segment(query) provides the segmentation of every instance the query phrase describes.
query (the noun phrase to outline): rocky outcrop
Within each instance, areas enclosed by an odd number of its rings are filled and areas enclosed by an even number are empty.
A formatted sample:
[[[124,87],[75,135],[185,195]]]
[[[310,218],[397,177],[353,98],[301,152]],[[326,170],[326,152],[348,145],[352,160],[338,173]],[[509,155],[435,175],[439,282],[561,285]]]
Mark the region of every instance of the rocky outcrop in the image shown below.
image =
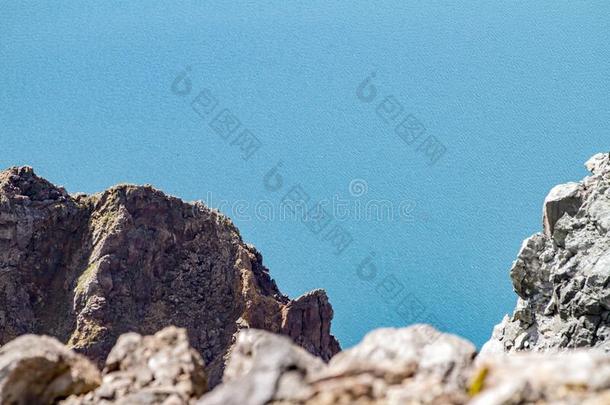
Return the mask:
[[[80,394],[85,393],[99,386],[101,379],[99,371],[88,359],[71,351],[55,339],[47,336],[23,335],[0,348],[0,404],[9,405],[50,404],[74,394]]]
[[[333,316],[333,311],[330,305],[326,294],[324,290],[315,290],[300,297],[288,303],[285,308],[285,315],[282,321],[282,327],[280,332],[292,338],[292,340],[310,352],[316,354],[327,362],[335,354],[339,352],[340,348],[336,339],[329,332],[331,327],[330,323]]]
[[[310,352],[327,360],[340,349],[329,331],[333,312],[325,293],[319,290],[292,301],[279,291],[255,248],[243,242],[236,227],[224,216],[200,203],[186,203],[148,186],[119,185],[96,195],[70,195],[64,190],[35,175],[30,167],[19,167],[0,172],[0,345],[26,333],[47,334],[57,338],[101,365],[120,335],[129,332],[152,334],[166,326],[175,325],[186,329],[190,342],[200,353],[208,369],[211,386],[220,380],[226,352],[240,329],[250,327],[286,334]]]
[[[151,336],[144,336],[134,333],[125,334],[121,336],[107,358],[103,374],[103,381],[100,387],[84,396],[75,395],[64,401],[61,405],[87,405],[136,404],[142,405],[171,404],[189,404],[206,392],[208,387],[203,362],[199,353],[190,346],[185,329],[169,327]]]
[[[543,211],[544,232],[536,234],[524,241],[510,272],[514,288],[519,297],[513,314],[506,317],[494,330],[492,338],[483,348],[483,352],[531,350],[543,350],[557,348],[600,347],[610,352],[610,153],[597,154],[585,164],[591,175],[578,183],[571,183],[553,188],[545,201]]]

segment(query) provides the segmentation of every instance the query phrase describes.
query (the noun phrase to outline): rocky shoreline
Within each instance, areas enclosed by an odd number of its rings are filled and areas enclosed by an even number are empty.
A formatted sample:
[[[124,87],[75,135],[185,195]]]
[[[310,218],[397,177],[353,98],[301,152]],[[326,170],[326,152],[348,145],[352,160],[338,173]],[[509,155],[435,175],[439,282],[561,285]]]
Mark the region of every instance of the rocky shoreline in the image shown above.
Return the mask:
[[[543,205],[543,231],[525,240],[509,273],[518,298],[515,310],[499,324],[479,354],[471,342],[424,325],[371,331],[358,346],[342,351],[330,331],[333,310],[324,291],[319,289],[292,301],[280,292],[255,248],[244,243],[234,225],[225,216],[198,203],[186,203],[149,187],[121,185],[95,195],[71,195],[34,174],[29,167],[11,168],[0,174],[0,404],[299,404],[610,404],[610,153],[594,155],[585,165],[592,174],[581,181],[553,187]]]

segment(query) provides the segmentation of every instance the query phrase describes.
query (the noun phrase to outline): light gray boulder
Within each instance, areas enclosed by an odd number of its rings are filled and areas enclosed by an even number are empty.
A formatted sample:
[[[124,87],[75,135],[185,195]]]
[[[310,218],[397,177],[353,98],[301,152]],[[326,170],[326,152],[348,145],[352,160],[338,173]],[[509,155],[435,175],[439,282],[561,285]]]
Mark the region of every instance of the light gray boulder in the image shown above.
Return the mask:
[[[0,348],[0,404],[7,405],[52,404],[73,394],[83,394],[99,386],[101,379],[99,371],[87,358],[71,351],[55,339],[47,336],[23,335],[11,341]]]
[[[223,383],[198,401],[198,405],[225,405],[229,404],[258,405],[266,404],[273,401],[291,401],[295,402],[304,400],[310,396],[312,391],[308,384],[312,376],[318,373],[327,366],[320,359],[311,355],[303,349],[297,346],[287,337],[255,329],[244,329],[239,334],[230,354],[223,377]]]
[[[318,404],[349,403],[366,403],[400,404],[411,403],[440,404],[465,402],[469,371],[477,349],[473,344],[457,336],[442,333],[428,325],[415,325],[405,328],[381,328],[370,333],[356,346],[338,354],[331,360],[327,369],[314,383],[316,393],[312,398],[311,403]]]
[[[610,403],[610,356],[601,350],[591,349],[578,349],[573,351],[536,353],[532,352],[486,355],[479,357],[476,361],[470,387],[471,400],[469,405],[539,404],[553,404],[572,405],[589,404],[604,405]]]
[[[470,369],[476,350],[473,344],[455,336],[441,333],[426,325],[415,325],[407,328],[397,329],[379,329],[368,334],[362,342],[353,348],[338,354],[326,365],[292,343],[289,339],[262,331],[250,330],[241,331],[230,357],[225,373],[225,382],[200,400],[199,405],[233,404],[258,405],[270,403],[295,404],[389,404],[422,403],[434,404],[463,403],[467,400],[466,391]]]
[[[565,214],[574,216],[582,204],[582,185],[579,183],[568,183],[555,186],[549,193],[545,199],[543,209],[543,220],[544,232],[549,237],[553,235],[555,223]]]

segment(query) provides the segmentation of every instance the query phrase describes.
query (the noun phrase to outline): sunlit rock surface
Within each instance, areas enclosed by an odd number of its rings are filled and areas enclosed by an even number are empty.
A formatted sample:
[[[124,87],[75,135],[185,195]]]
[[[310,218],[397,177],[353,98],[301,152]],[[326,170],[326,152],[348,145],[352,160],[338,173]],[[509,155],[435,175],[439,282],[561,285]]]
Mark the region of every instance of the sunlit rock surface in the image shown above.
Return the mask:
[[[607,351],[610,347],[610,154],[597,154],[585,164],[592,174],[579,182],[554,187],[546,199],[543,208],[544,232],[532,236],[524,242],[510,272],[513,286],[519,297],[513,314],[506,317],[494,330],[492,338],[484,347],[483,352],[531,350],[544,350],[554,348],[599,347]]]

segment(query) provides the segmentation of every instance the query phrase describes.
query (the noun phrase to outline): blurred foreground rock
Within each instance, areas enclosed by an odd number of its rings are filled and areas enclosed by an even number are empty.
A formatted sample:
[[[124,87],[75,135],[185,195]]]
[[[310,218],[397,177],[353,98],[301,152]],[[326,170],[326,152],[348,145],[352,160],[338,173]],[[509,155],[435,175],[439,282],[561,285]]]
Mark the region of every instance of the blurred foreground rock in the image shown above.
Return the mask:
[[[256,405],[270,403],[303,404],[404,403],[415,401],[430,403],[464,403],[466,399],[466,387],[469,369],[476,350],[471,343],[452,335],[442,334],[425,324],[402,329],[380,329],[371,333],[356,347],[338,354],[326,365],[294,345],[287,339],[261,331],[242,331],[232,352],[225,374],[225,383],[201,399],[198,405],[235,404]]]
[[[526,352],[508,355],[498,354],[487,357],[483,356],[476,361],[477,366],[473,374],[473,383],[475,390],[480,383],[480,390],[470,403],[476,405],[532,404],[597,405],[610,405],[610,356],[602,350],[588,349],[581,349],[576,351],[542,353]]]
[[[327,366],[283,337],[256,330],[243,331],[238,338],[225,372],[225,382],[201,398],[197,405],[243,404],[247,405],[284,404],[330,405],[335,404],[432,404],[436,405],[459,404],[485,405],[522,404],[602,405],[610,403],[610,356],[600,349],[585,349],[569,352],[548,353],[490,354],[475,358],[475,349],[472,344],[456,336],[441,333],[426,325],[416,325],[401,329],[381,329],[371,332],[360,344],[335,356]]]
[[[279,404],[289,405],[374,404],[492,405],[519,404],[605,405],[610,403],[610,355],[599,349],[583,349],[560,352],[489,353],[477,356],[473,344],[456,336],[441,333],[426,325],[416,325],[401,329],[380,329],[369,333],[360,344],[337,355],[327,364],[297,345],[288,337],[254,329],[245,329],[240,332],[227,360],[223,382],[207,394],[207,381],[201,356],[189,345],[185,329],[169,327],[150,337],[131,333],[122,335],[108,357],[102,376],[86,358],[71,351],[52,338],[32,336],[21,337],[0,348],[0,404],[123,405],[246,405]]]
[[[51,404],[70,395],[85,393],[99,386],[101,379],[99,371],[87,358],[68,349],[57,340],[46,336],[24,335],[8,343],[0,348],[0,404],[9,405]]]
[[[189,344],[185,329],[169,327],[151,336],[144,336],[134,333],[123,334],[107,358],[101,386],[94,391],[82,397],[70,397],[63,405],[126,404],[188,404],[207,391],[207,379],[201,357]]]

